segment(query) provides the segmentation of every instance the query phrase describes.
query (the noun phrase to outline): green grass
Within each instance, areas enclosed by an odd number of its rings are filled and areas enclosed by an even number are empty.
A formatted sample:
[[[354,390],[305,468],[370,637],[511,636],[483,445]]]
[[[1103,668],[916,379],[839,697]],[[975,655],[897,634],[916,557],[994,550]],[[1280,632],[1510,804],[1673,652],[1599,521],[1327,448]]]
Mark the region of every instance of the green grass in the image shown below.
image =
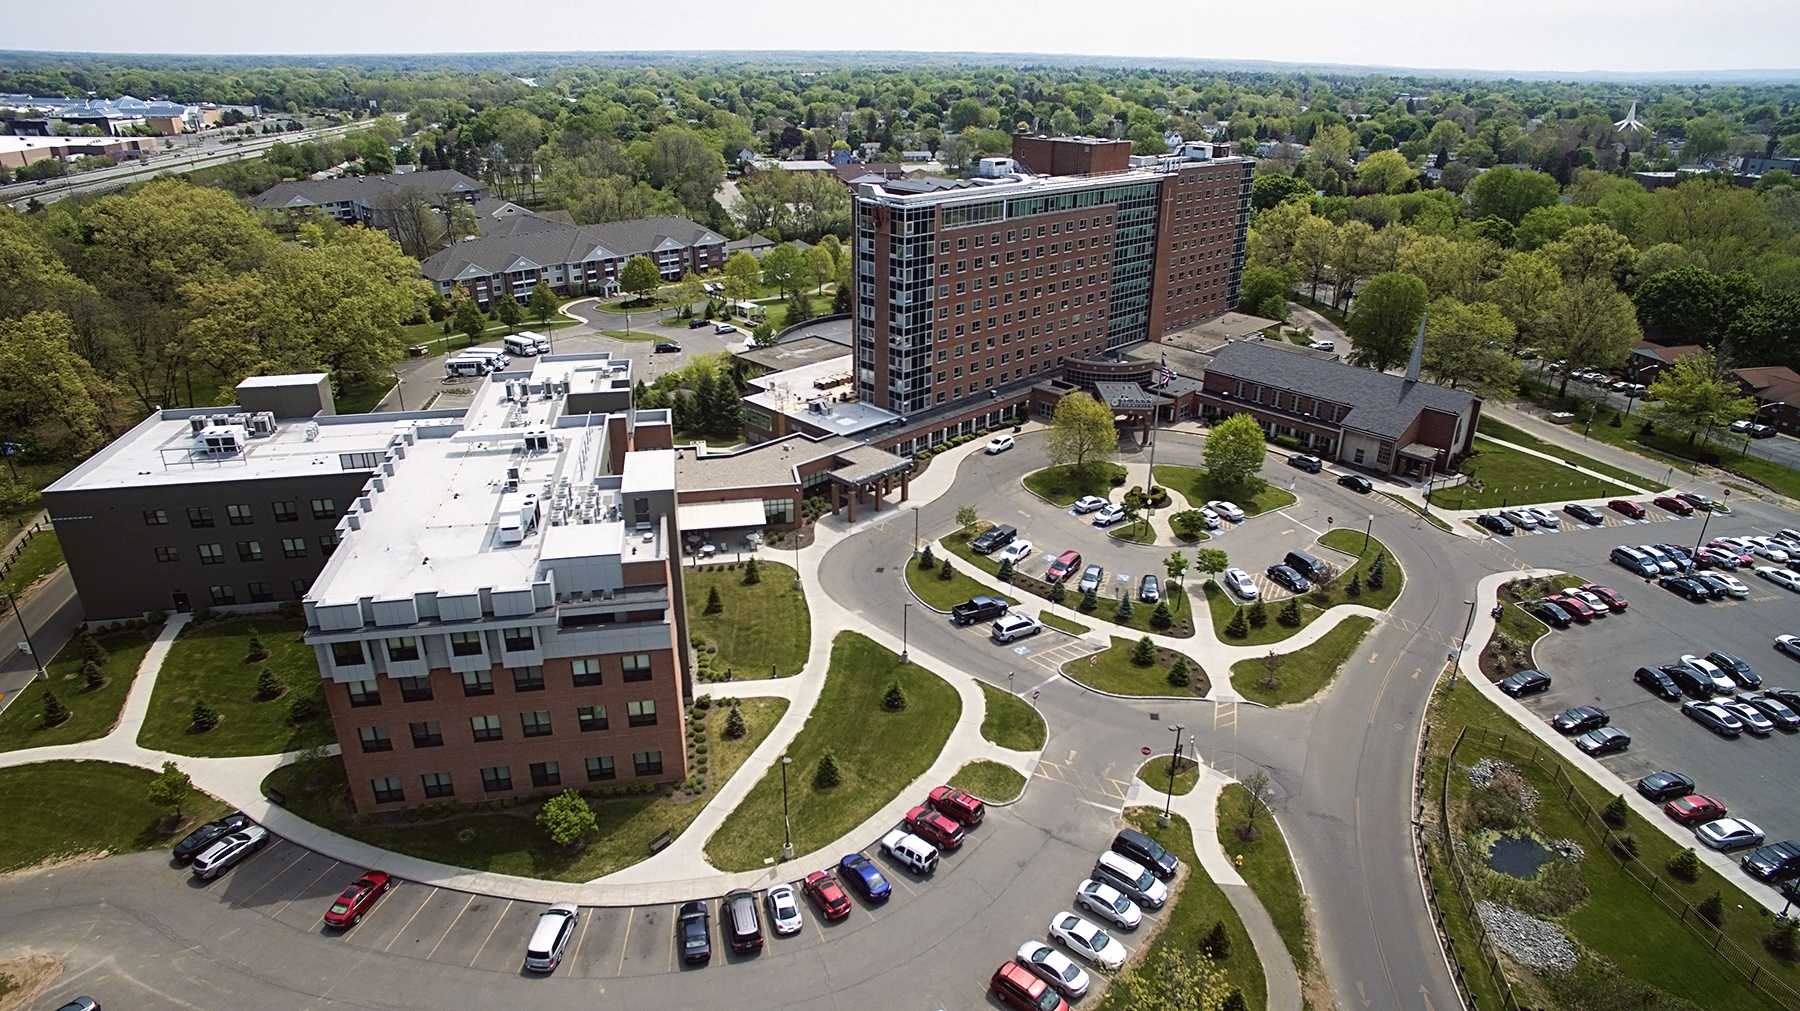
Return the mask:
[[[1181,696],[1190,693],[1203,696],[1208,688],[1207,681],[1198,664],[1189,657],[1189,669],[1193,680],[1189,688],[1176,687],[1168,681],[1169,668],[1180,654],[1168,649],[1159,649],[1157,661],[1148,666],[1139,666],[1133,662],[1132,655],[1138,644],[1137,640],[1113,636],[1109,649],[1067,662],[1062,669],[1066,675],[1097,690],[1123,696]]]
[[[1018,600],[1010,596],[1000,594],[956,569],[958,562],[952,562],[952,578],[946,581],[939,576],[944,559],[938,555],[937,562],[930,571],[921,570],[917,560],[909,560],[905,566],[906,581],[916,596],[928,606],[947,613],[954,605],[980,595],[1002,596],[1015,606]]]
[[[1058,506],[1068,506],[1077,499],[1089,495],[1110,498],[1114,488],[1123,485],[1126,477],[1125,467],[1114,463],[1098,462],[1091,463],[1078,473],[1072,465],[1055,465],[1030,473],[1022,480],[1028,490]]]
[[[723,437],[700,430],[687,431],[683,430],[675,433],[674,441],[677,446],[703,441],[712,449],[722,449],[741,445],[746,441],[742,432],[727,437]]]
[[[1303,629],[1324,612],[1302,599],[1300,625],[1292,628],[1282,625],[1277,619],[1279,613],[1286,604],[1286,600],[1265,603],[1268,621],[1261,629],[1247,624],[1252,604],[1240,604],[1236,597],[1210,581],[1204,587],[1215,632],[1221,641],[1230,645],[1251,646],[1271,644],[1285,640]],[[1248,634],[1243,639],[1225,635],[1225,628],[1235,615],[1240,605],[1245,609]]]
[[[1243,510],[1247,517],[1286,507],[1297,500],[1293,493],[1265,482],[1260,482],[1261,488],[1245,484],[1222,485],[1215,483],[1205,470],[1191,467],[1160,465],[1155,468],[1155,480],[1160,485],[1185,496],[1191,506],[1197,508],[1209,501],[1220,500],[1233,502]]]
[[[1137,770],[1136,778],[1145,783],[1157,792],[1184,795],[1190,793],[1197,784],[1199,776],[1199,766],[1191,760],[1184,758],[1180,760],[1180,767],[1174,776],[1172,792],[1169,773],[1171,756],[1159,755],[1148,760]]]
[[[658,335],[642,329],[634,330],[610,330],[600,331],[603,335],[623,341],[634,342],[645,342],[662,339]]]
[[[534,319],[529,319],[518,327],[513,328],[497,321],[489,321],[486,330],[478,339],[471,340],[460,331],[444,334],[442,322],[429,322],[402,327],[402,346],[426,345],[428,356],[442,355],[497,341],[508,334],[526,330],[542,333],[582,325],[580,321],[557,315],[541,325]],[[353,413],[344,410],[340,402],[339,413]]]
[[[789,799],[795,851],[807,854],[841,837],[884,806],[930,767],[937,757],[961,713],[958,692],[934,674],[913,664],[901,664],[898,656],[858,633],[840,632],[833,643],[832,661],[818,702],[790,746]],[[761,869],[766,859],[779,857],[783,840],[781,769],[771,768],[705,844],[708,860],[723,871]],[[832,788],[815,787],[814,777],[822,757],[834,753],[842,781]],[[900,712],[886,711],[881,703],[888,684],[897,681],[908,695],[909,705]]]
[[[1009,802],[1020,796],[1026,785],[1026,778],[1010,766],[987,760],[978,760],[966,764],[951,777],[948,784],[989,802]]]
[[[359,819],[351,815],[343,767],[340,758],[291,764],[271,773],[263,785],[284,791],[287,808],[303,818],[372,845],[416,857],[482,871],[569,882],[583,882],[628,867],[649,857],[648,843],[666,830],[678,838],[774,727],[788,708],[788,700],[777,698],[745,698],[739,702],[749,733],[734,741],[723,734],[728,706],[719,703],[707,710],[708,788],[695,796],[682,792],[597,800],[591,804],[598,821],[597,830],[576,853],[554,845],[533,820],[538,804],[524,804],[496,812],[471,812],[422,823],[410,823],[392,814]],[[565,784],[585,787],[579,767],[572,778],[565,766]]]
[[[1453,528],[1436,514],[1426,513],[1419,504],[1405,498],[1386,492],[1379,492],[1396,504],[1421,516],[1436,527],[1447,532]]]
[[[633,315],[651,313],[670,303],[670,299],[657,294],[641,298],[636,297],[604,303],[596,301],[595,306],[598,311],[615,314],[629,314]]]
[[[1667,485],[1626,469],[1601,462],[1561,446],[1543,440],[1517,427],[1484,415],[1478,421],[1477,434],[1526,448],[1536,450],[1612,477],[1637,487],[1658,491],[1667,490]]]
[[[1045,611],[1040,613],[1039,618],[1040,622],[1048,626],[1076,635],[1083,635],[1091,631],[1089,627],[1052,613]]]
[[[0,591],[9,596],[15,596],[62,566],[64,557],[58,536],[54,530],[46,529],[38,533],[28,542],[0,580]]]
[[[397,383],[396,377],[390,374],[370,377],[364,381],[345,385],[334,397],[334,406],[337,414],[361,414],[373,411]]]
[[[1035,751],[1041,749],[1046,741],[1047,729],[1043,717],[1028,703],[1010,693],[984,682],[979,682],[987,705],[981,728],[982,738],[1002,747],[1018,751]]]
[[[1284,838],[1273,817],[1265,812],[1259,815],[1256,825],[1259,836],[1255,841],[1245,841],[1236,834],[1235,827],[1247,820],[1249,794],[1241,785],[1231,784],[1220,793],[1217,810],[1217,834],[1227,853],[1237,864],[1241,874],[1269,914],[1292,958],[1300,976],[1304,978],[1311,968],[1312,950],[1306,925],[1307,903]]]
[[[284,753],[336,741],[313,648],[299,641],[306,623],[265,615],[249,619],[232,619],[189,631],[177,639],[161,667],[137,742],[143,747],[187,755],[219,757]],[[224,717],[218,726],[205,734],[190,733],[192,706],[198,696]],[[315,695],[319,714],[297,727],[287,717],[293,700],[303,694]],[[287,689],[278,699],[256,701],[258,675],[266,666]],[[256,664],[244,663],[253,626],[271,656]]]
[[[1432,492],[1430,502],[1440,508],[1462,510],[1489,510],[1513,505],[1629,495],[1623,487],[1578,472],[1565,465],[1505,447],[1485,438],[1476,437],[1474,454],[1461,466],[1461,472],[1471,477],[1469,483]]]
[[[0,716],[0,752],[93,740],[107,735],[116,723],[139,666],[152,641],[136,631],[97,637],[111,656],[103,671],[111,682],[96,692],[87,692],[80,671],[83,661],[79,650],[72,645],[63,649],[47,666],[48,682],[31,682]],[[72,717],[53,728],[42,727],[43,692],[49,688],[72,713]]]
[[[1381,541],[1351,529],[1336,529],[1328,532],[1319,539],[1319,543],[1358,558],[1355,562],[1332,582],[1333,592],[1341,592],[1351,581],[1353,574],[1362,576],[1363,592],[1359,597],[1351,598],[1344,592],[1343,601],[1382,610],[1390,607],[1404,587],[1404,573],[1393,555]],[[1368,566],[1378,554],[1385,554],[1385,575],[1383,587],[1378,590],[1368,587]]]
[[[1124,541],[1141,544],[1153,544],[1157,537],[1155,530],[1147,519],[1140,519],[1129,524],[1117,525],[1108,530],[1108,536]]]
[[[685,575],[690,633],[700,635],[717,648],[710,665],[716,670],[730,670],[737,679],[769,678],[772,665],[780,677],[799,673],[809,653],[810,615],[803,593],[795,588],[795,571],[791,566],[759,560],[760,583],[743,586],[744,569],[729,569],[724,565],[709,565]],[[716,615],[703,614],[710,589],[718,588],[724,610]]]
[[[1184,818],[1174,814],[1168,827],[1159,826],[1159,811],[1149,807],[1133,807],[1124,814],[1127,823],[1159,842],[1182,862],[1187,872],[1163,914],[1166,923],[1136,965],[1135,971],[1154,975],[1171,952],[1193,953],[1215,923],[1223,922],[1230,940],[1231,956],[1217,964],[1229,983],[1241,989],[1249,1011],[1260,1011],[1267,1006],[1266,980],[1252,942],[1231,904],[1216,884],[1201,869],[1194,851],[1192,830]],[[1123,986],[1109,988],[1105,1001],[1097,1006],[1103,1011],[1130,1011],[1129,996]]]
[[[1373,618],[1352,614],[1310,645],[1280,656],[1280,665],[1272,673],[1263,658],[1253,658],[1236,662],[1232,668],[1232,685],[1244,699],[1272,706],[1304,701],[1325,687],[1373,626]],[[1281,682],[1281,687],[1272,690],[1261,686],[1260,680],[1271,675]]]
[[[961,559],[964,564],[976,567],[992,575],[998,575],[999,563],[990,555],[977,554],[970,547],[972,539],[993,524],[983,521],[972,532],[959,530],[945,536],[937,542],[937,546],[947,549]]]
[[[63,761],[0,769],[0,809],[8,813],[0,822],[0,873],[85,854],[117,854],[169,847],[197,823],[216,818],[231,808],[197,791],[181,804],[182,823],[171,831],[163,831],[163,821],[172,809],[149,803],[145,796],[150,782],[159,773],[111,763],[92,761]]]

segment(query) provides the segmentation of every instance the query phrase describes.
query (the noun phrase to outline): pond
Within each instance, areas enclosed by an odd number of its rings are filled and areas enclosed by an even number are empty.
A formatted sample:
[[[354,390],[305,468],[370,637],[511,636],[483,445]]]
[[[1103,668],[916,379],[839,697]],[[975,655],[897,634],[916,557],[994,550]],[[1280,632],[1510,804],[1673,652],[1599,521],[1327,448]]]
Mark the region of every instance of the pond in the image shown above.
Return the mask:
[[[1497,837],[1489,848],[1488,858],[1490,866],[1496,871],[1522,880],[1532,878],[1544,864],[1555,857],[1554,852],[1532,838],[1502,834]]]

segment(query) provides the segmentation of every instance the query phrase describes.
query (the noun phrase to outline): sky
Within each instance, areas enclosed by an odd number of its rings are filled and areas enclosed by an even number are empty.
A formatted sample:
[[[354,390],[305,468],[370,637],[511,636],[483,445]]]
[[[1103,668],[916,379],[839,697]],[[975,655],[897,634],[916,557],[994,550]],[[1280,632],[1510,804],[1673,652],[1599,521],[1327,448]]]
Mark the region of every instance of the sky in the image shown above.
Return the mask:
[[[1492,0],[1480,3],[1385,0],[1253,0],[1231,3],[1188,0],[1035,0],[1025,3],[912,0],[889,4],[820,0],[560,0],[314,0],[304,4],[203,0],[65,0],[12,5],[0,43],[5,49],[119,53],[318,54],[664,50],[883,50],[1078,54],[1095,56],[1209,58],[1492,71],[1641,73],[1800,68],[1800,8],[1791,0]]]

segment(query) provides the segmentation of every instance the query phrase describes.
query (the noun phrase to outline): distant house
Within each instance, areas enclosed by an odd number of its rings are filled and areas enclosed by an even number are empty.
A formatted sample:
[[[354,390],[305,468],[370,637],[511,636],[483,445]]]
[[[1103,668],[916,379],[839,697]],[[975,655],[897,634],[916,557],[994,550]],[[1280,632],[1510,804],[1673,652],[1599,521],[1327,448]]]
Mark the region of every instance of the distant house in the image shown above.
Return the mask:
[[[902,156],[903,162],[912,163],[922,163],[934,161],[936,156],[934,152],[926,150],[909,150],[902,152]]]
[[[447,295],[459,284],[484,308],[505,292],[522,301],[540,279],[559,295],[612,295],[619,290],[619,277],[627,260],[640,255],[652,260],[665,280],[678,280],[688,272],[703,274],[723,267],[726,257],[725,237],[686,218],[667,216],[582,226],[569,225],[546,217],[529,214],[483,222],[484,236],[455,244],[421,262],[421,273],[439,293]]]
[[[458,201],[475,205],[488,198],[489,192],[484,184],[451,169],[391,175],[349,176],[336,179],[283,181],[251,199],[252,209],[284,211],[295,217],[303,217],[318,209],[345,224],[360,224],[385,229],[391,224],[388,208],[408,192],[423,192],[434,210],[442,212],[452,203]]]
[[[1800,376],[1786,366],[1736,368],[1732,373],[1740,382],[1744,395],[1754,397],[1760,409],[1756,420],[1792,432],[1800,429]]]
[[[774,247],[775,243],[771,240],[757,233],[752,233],[742,238],[726,243],[726,258],[739,251],[745,251],[758,258]]]
[[[1647,341],[1640,341],[1635,346],[1626,364],[1625,378],[1632,382],[1647,386],[1653,382],[1663,369],[1680,358],[1706,350],[1698,345],[1681,345],[1669,346],[1654,344]]]

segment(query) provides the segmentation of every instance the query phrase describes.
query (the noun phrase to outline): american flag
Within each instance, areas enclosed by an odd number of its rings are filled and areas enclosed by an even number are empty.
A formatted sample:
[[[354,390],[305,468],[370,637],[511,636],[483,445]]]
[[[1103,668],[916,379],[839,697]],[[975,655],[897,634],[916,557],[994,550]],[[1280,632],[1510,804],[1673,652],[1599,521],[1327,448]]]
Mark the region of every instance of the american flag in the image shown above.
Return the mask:
[[[1166,364],[1166,357],[1161,363],[1159,373],[1159,388],[1165,387],[1176,377],[1176,373]]]

